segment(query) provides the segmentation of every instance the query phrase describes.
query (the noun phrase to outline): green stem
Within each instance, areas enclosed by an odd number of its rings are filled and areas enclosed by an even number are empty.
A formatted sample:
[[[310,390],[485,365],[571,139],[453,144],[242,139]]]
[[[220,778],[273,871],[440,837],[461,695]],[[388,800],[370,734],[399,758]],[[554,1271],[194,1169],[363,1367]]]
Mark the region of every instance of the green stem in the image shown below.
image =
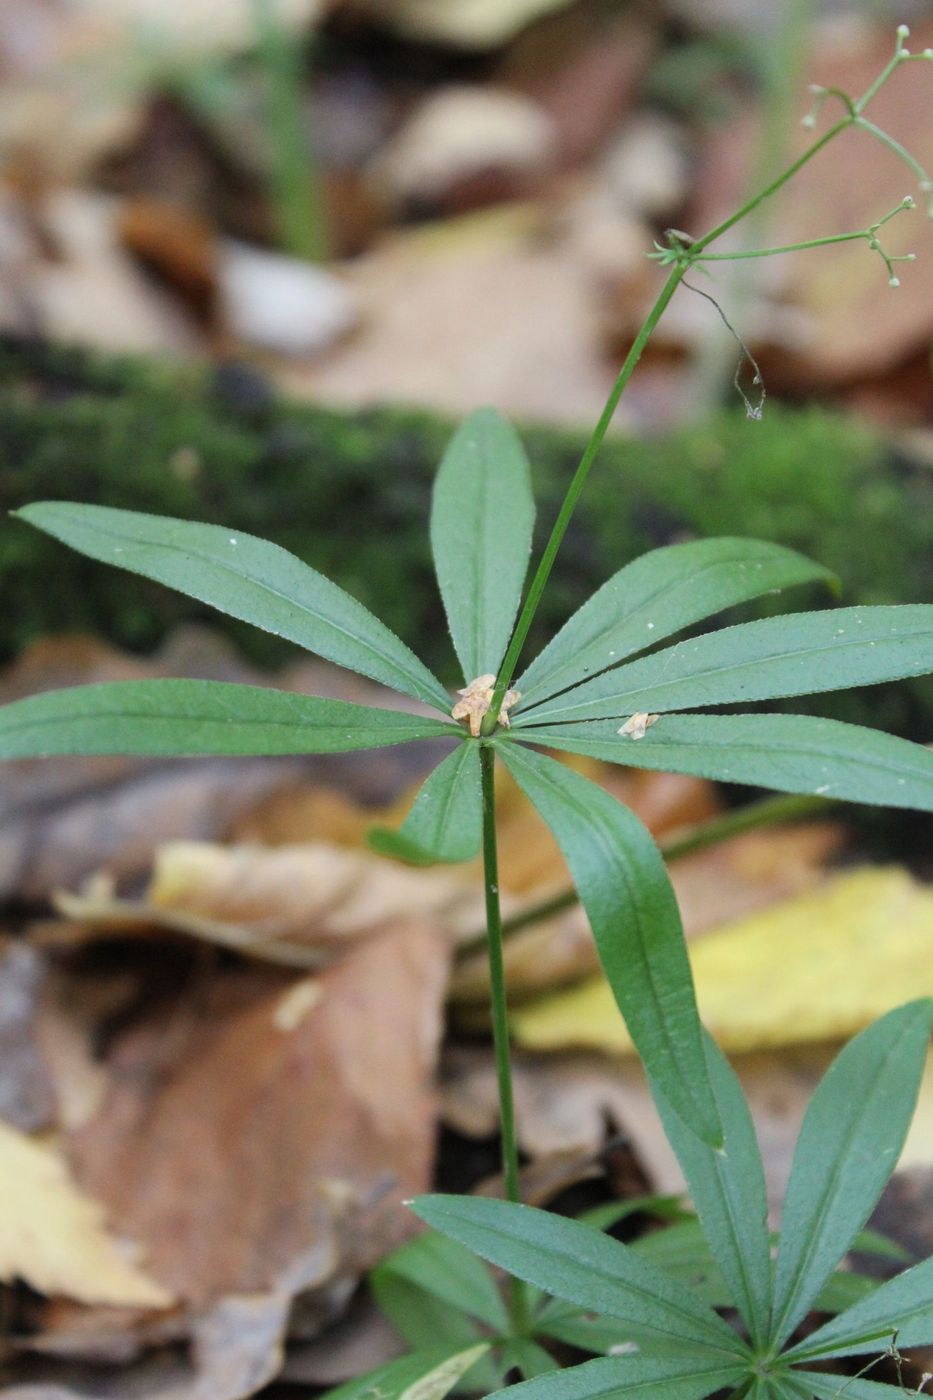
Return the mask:
[[[810,145],[795,161],[757,193],[748,200],[734,213],[709,232],[690,245],[689,252],[694,255],[703,251],[706,247],[740,222],[776,193],[821,151],[839,135],[858,120],[854,115],[846,115],[828,129],[824,135]]]
[[[279,17],[277,0],[253,0],[260,52],[265,72],[265,111],[272,166],[270,180],[280,243],[284,251],[296,257],[315,262],[324,261],[328,254],[328,239],[320,177],[304,122],[303,97],[303,70],[299,45],[291,40]]]
[[[675,861],[753,830],[820,814],[836,805],[831,799],[802,795],[791,795],[765,798],[742,808],[711,819],[659,843],[660,850],[666,861]],[[501,922],[501,936],[505,940],[528,927],[574,907],[579,901],[576,889],[570,888],[540,902]],[[457,959],[464,959],[485,949],[487,936],[485,932],[478,932],[460,945],[457,950]]]
[[[801,251],[856,240],[869,240],[872,235],[868,229],[834,235],[830,235],[793,244],[721,254],[706,253],[691,257],[692,262],[700,263],[736,261],[772,256]]]
[[[483,744],[480,749],[483,817],[483,864],[487,929],[485,939],[488,945],[492,1023],[500,1110],[503,1175],[506,1199],[516,1203],[520,1202],[518,1151],[509,1040],[508,1007],[503,952],[503,939],[499,891],[495,797],[495,751],[491,745]],[[511,1279],[510,1313],[515,1336],[528,1335],[529,1315],[527,1292],[521,1279]]]
[[[487,735],[494,730],[506,690],[510,682],[555,561],[557,554],[581,493],[623,393],[656,326],[683,277],[685,268],[677,266],[672,269],[625,360],[571,482],[530,586],[499,673],[489,711],[484,720],[483,730]]]
[[[690,264],[706,247],[749,215],[782,187],[837,136],[857,121],[857,116],[848,114],[834,125],[776,178],[742,205],[739,210],[689,246],[689,259],[673,267],[626,358],[572,480],[525,599],[511,641],[500,669],[490,707],[483,723],[483,734],[488,735],[494,731],[505,693],[514,675],[516,666],[563,539],[581,493],[623,393],[657,325]]]

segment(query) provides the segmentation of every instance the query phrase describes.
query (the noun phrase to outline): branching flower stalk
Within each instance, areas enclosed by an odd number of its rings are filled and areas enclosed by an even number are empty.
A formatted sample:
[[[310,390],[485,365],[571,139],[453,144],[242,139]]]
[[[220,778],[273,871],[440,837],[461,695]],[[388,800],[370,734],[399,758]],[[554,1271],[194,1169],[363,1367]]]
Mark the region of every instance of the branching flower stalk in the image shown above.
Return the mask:
[[[787,185],[792,178],[844,132],[855,126],[876,137],[908,163],[924,194],[932,195],[929,216],[933,218],[933,182],[925,170],[894,139],[863,117],[866,107],[902,64],[910,62],[933,60],[933,48],[914,54],[905,46],[910,32],[905,24],[897,29],[895,52],[883,71],[856,102],[838,89],[820,89],[820,96],[836,95],[844,102],[846,113],[772,181],[708,233],[694,240],[672,230],[670,247],[649,255],[671,271],[624,361],[602,413],[581,458],[530,585],[507,652],[500,669],[483,733],[493,733],[505,693],[511,682],[560,547],[586,481],[623,394],[658,323],[687,272],[703,259],[706,249]],[[856,239],[876,240],[877,230],[897,213],[915,206],[912,198],[907,198],[869,229],[804,242],[781,249],[710,255],[724,261],[827,246]],[[803,121],[808,128],[815,124],[817,114],[812,112]]]

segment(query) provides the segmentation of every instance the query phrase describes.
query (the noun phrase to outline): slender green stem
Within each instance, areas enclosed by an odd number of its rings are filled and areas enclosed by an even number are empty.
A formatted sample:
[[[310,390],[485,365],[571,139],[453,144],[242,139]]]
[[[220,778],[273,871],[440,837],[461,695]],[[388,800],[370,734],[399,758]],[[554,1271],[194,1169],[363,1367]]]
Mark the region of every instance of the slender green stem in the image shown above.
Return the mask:
[[[625,360],[571,482],[524,601],[508,648],[500,668],[489,710],[483,721],[483,734],[488,736],[495,730],[505,693],[515,673],[515,669],[565,534],[588,476],[621,398],[650,338],[686,272],[708,246],[746,218],[782,188],[818,154],[844,131],[863,122],[861,115],[866,105],[904,59],[900,46],[881,76],[852,108],[778,175],[742,204],[739,209],[703,236],[686,246],[684,257],[674,264]]]
[[[820,814],[836,806],[832,799],[801,795],[790,795],[766,798],[696,825],[658,844],[666,861],[675,861],[753,830]],[[528,927],[573,907],[580,901],[573,886],[540,902],[501,922],[501,936],[505,940]],[[457,950],[458,959],[464,959],[485,949],[487,936],[485,932],[478,932],[462,943]]]
[[[271,190],[281,246],[288,254],[310,261],[322,261],[327,257],[329,244],[320,178],[304,122],[303,99],[303,75],[300,48],[291,39],[279,16],[277,0],[253,0],[260,52],[265,72],[265,113],[270,147],[271,171]]]
[[[508,1008],[503,953],[503,941],[499,891],[495,796],[495,751],[491,745],[483,744],[480,749],[483,817],[483,861],[492,1022],[500,1111],[503,1176],[507,1200],[520,1202],[518,1151],[509,1042]],[[509,1310],[515,1335],[527,1335],[529,1323],[528,1300],[524,1282],[512,1279]]]
[[[797,243],[766,248],[732,252],[723,254],[705,253],[692,257],[691,262],[701,263],[735,261],[766,257],[801,251],[849,241],[870,239],[872,235],[868,229],[834,235],[830,235]]]
[[[757,193],[748,200],[735,212],[709,232],[691,244],[689,250],[692,255],[702,252],[706,247],[740,222],[781,189],[805,166],[840,134],[854,123],[856,119],[853,115],[846,115],[833,125],[817,140],[810,145],[795,161]]]
[[[925,168],[900,142],[874,123],[859,115],[856,120],[855,124],[858,128],[873,136],[904,163],[922,186],[929,178]]]
[[[496,725],[504,696],[510,682],[575,507],[623,393],[657,324],[670,301],[685,272],[683,267],[673,267],[625,360],[594,431],[590,438],[569,487],[527,594],[507,652],[501,666],[489,711],[484,721],[484,733],[491,733]]]

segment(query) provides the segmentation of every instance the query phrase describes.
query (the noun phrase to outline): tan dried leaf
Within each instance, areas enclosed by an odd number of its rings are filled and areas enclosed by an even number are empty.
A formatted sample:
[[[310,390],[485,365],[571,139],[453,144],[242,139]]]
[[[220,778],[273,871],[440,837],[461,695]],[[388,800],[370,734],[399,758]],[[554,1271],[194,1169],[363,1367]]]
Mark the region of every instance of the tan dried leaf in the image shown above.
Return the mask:
[[[0,1121],[0,1195],[4,1201],[0,1225],[0,1279],[10,1283],[19,1278],[43,1294],[65,1296],[85,1303],[138,1308],[164,1309],[173,1306],[173,1295],[139,1268],[106,1230],[104,1210],[96,1201],[81,1192],[70,1177],[64,1161],[53,1151]]]

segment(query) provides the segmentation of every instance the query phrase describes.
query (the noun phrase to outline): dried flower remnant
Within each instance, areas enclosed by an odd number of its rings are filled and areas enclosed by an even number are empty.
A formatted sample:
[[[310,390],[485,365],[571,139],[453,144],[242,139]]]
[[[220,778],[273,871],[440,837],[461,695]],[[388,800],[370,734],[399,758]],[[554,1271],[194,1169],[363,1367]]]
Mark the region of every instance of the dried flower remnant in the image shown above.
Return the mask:
[[[468,719],[472,738],[480,737],[482,723],[491,705],[496,679],[495,674],[486,674],[473,679],[466,688],[458,690],[457,694],[462,697],[453,708],[451,712],[453,719],[460,721]],[[499,720],[505,729],[511,727],[507,711],[520,700],[520,692],[513,690],[507,690],[500,709]]]
[[[656,724],[659,718],[659,714],[650,714],[643,711],[632,715],[617,732],[621,735],[635,740],[644,739],[647,729]]]

